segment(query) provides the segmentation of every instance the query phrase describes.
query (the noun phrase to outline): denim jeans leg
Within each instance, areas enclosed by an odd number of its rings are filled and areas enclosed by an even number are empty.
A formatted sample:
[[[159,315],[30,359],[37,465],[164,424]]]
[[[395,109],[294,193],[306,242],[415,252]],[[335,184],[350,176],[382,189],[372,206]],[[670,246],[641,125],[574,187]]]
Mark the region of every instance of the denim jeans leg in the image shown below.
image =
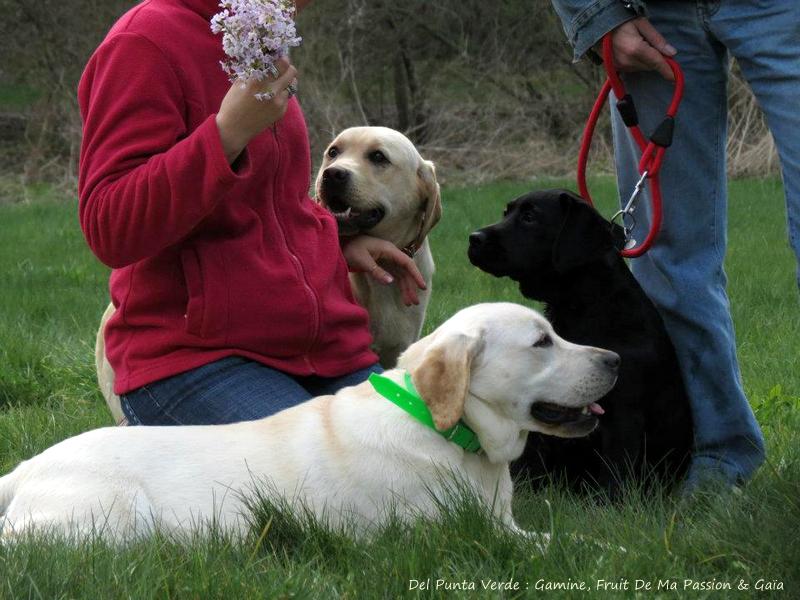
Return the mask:
[[[788,216],[788,236],[798,262],[797,279],[800,288],[800,3],[796,0],[772,0],[769,5],[751,0],[726,0],[710,18],[710,30],[725,44],[736,58],[765,115],[779,152]]]
[[[314,397],[318,396],[334,394],[343,388],[357,385],[366,381],[371,373],[382,373],[384,369],[377,363],[369,367],[338,377],[333,377],[329,378],[316,376],[298,378],[298,382],[302,384]]]
[[[310,399],[312,395],[291,376],[251,360],[233,356],[219,360],[187,372],[152,383],[123,396],[122,407],[131,424],[156,425],[193,425],[220,424],[259,419],[270,415]]]
[[[695,428],[695,447],[688,479],[690,484],[706,477],[721,477],[732,483],[748,479],[764,460],[763,437],[742,388],[723,264],[727,242],[727,192],[725,162],[727,123],[727,51],[707,32],[696,2],[649,2],[650,17],[655,26],[678,51],[678,58],[686,77],[686,93],[676,123],[674,142],[667,154],[660,176],[664,200],[664,219],[657,243],[646,255],[632,261],[632,271],[659,310],[675,346],[689,396]],[[651,134],[663,117],[674,87],[652,72],[625,75],[626,87],[634,98],[645,135]],[[623,203],[638,179],[637,167],[640,153],[616,115],[613,121],[618,179]],[[649,228],[649,198],[643,199],[637,212],[638,224],[633,236],[640,242]]]

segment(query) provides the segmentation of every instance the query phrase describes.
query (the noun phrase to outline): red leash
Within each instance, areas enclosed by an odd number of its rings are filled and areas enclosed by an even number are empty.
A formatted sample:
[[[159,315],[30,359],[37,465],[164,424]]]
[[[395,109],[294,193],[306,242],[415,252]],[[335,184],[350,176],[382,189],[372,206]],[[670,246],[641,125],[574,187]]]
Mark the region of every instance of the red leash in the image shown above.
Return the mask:
[[[612,90],[617,100],[617,108],[624,123],[628,127],[642,154],[638,169],[641,176],[626,206],[614,215],[612,222],[621,217],[627,243],[621,255],[627,258],[636,258],[647,252],[654,242],[662,223],[662,200],[659,173],[666,149],[671,145],[675,119],[684,91],[684,79],[682,71],[677,62],[671,58],[665,57],[675,77],[675,90],[664,119],[648,141],[638,126],[638,119],[633,101],[614,67],[611,35],[607,34],[602,41],[603,57],[607,78],[593,107],[585,128],[580,150],[577,172],[577,181],[580,194],[589,204],[594,205],[586,183],[586,166],[594,132],[601,112]],[[652,210],[652,222],[646,239],[639,245],[629,237],[635,223],[633,216],[637,199],[648,179],[650,183]]]

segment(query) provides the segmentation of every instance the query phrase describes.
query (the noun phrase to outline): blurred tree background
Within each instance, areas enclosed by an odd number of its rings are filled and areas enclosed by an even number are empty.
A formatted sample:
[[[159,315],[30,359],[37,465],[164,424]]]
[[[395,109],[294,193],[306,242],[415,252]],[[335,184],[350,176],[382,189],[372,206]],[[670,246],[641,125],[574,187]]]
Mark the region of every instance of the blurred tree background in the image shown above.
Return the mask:
[[[587,61],[575,64],[549,0],[508,0],[492,3],[481,0],[317,0],[300,17],[298,26],[305,43],[292,56],[301,74],[300,96],[307,118],[315,158],[333,135],[345,127],[362,124],[383,125],[405,131],[421,148],[425,156],[436,161],[444,180],[464,182],[561,174],[572,172],[582,125],[601,82],[602,71]],[[0,143],[0,197],[16,201],[29,186],[44,182],[74,190],[80,139],[80,123],[75,96],[77,83],[87,59],[117,17],[136,3],[120,0],[0,0]],[[755,102],[734,67],[731,88],[730,169],[733,175],[756,175],[776,171],[774,147]],[[610,164],[605,123],[594,170],[608,170]]]

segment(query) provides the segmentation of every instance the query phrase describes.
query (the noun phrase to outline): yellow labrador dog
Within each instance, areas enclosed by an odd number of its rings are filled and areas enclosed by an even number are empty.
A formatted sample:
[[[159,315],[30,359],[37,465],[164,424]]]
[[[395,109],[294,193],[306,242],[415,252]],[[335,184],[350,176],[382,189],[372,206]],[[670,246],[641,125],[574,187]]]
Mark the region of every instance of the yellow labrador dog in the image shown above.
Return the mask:
[[[401,519],[411,520],[420,514],[436,517],[442,500],[448,501],[446,473],[452,473],[492,510],[503,525],[519,533],[511,513],[512,487],[508,463],[521,455],[529,431],[567,437],[585,436],[595,428],[601,409],[594,402],[610,390],[618,376],[619,356],[609,351],[572,344],[558,337],[548,322],[536,312],[516,304],[480,304],[460,311],[429,336],[412,345],[401,357],[398,368],[384,373],[391,380],[401,384],[409,372],[438,429],[450,428],[460,420],[473,431],[482,449],[476,452],[467,451],[379,394],[370,382],[343,389],[335,395],[319,397],[262,420],[215,426],[102,428],[67,439],[22,464],[0,480],[0,519],[4,540],[33,529],[48,528],[71,534],[98,532],[114,539],[126,539],[151,532],[154,525],[179,534],[211,520],[232,531],[244,533],[247,523],[243,498],[255,481],[267,483],[267,492],[304,505],[331,524],[347,523],[364,534],[387,518],[389,505]]]
[[[345,237],[364,233],[389,241],[412,257],[426,282],[427,288],[419,293],[419,305],[407,307],[397,286],[384,286],[366,273],[354,273],[350,276],[352,288],[359,303],[368,310],[374,347],[384,368],[394,367],[400,354],[420,336],[430,295],[434,265],[427,237],[440,218],[442,211],[440,192],[433,163],[423,159],[409,139],[397,131],[382,127],[354,127],[341,132],[327,148],[315,184],[317,201],[330,210],[337,219],[340,236]]]
[[[419,305],[407,307],[397,286],[383,286],[367,274],[355,272],[349,276],[356,299],[369,313],[374,348],[385,368],[395,367],[398,356],[420,336],[430,295],[434,264],[426,236],[439,220],[442,213],[440,191],[433,163],[423,159],[410,141],[397,131],[381,127],[357,127],[344,130],[328,147],[316,181],[317,200],[336,216],[341,236],[350,236],[365,233],[390,241],[412,256],[427,285],[427,289],[419,292]],[[105,325],[114,312],[114,306],[109,304],[102,318],[96,339],[95,362],[99,386],[116,422],[126,424],[119,398],[113,391],[115,373],[105,355],[104,334]]]

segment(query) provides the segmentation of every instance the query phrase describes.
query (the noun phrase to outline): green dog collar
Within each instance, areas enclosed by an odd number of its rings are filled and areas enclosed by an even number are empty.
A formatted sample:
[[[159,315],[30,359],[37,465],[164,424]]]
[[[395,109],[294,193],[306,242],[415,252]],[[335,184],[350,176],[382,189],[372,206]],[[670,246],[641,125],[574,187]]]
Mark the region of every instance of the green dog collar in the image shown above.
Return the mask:
[[[384,376],[374,373],[369,376],[369,381],[377,392],[426,426],[432,429],[450,441],[458,445],[466,451],[474,453],[480,451],[481,447],[477,436],[474,431],[461,420],[454,426],[446,430],[440,431],[436,427],[429,409],[415,388],[409,373],[405,372],[404,380],[405,387]]]

